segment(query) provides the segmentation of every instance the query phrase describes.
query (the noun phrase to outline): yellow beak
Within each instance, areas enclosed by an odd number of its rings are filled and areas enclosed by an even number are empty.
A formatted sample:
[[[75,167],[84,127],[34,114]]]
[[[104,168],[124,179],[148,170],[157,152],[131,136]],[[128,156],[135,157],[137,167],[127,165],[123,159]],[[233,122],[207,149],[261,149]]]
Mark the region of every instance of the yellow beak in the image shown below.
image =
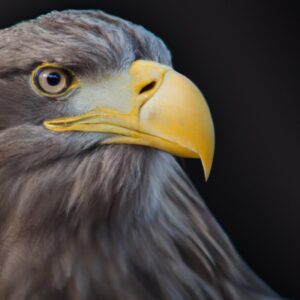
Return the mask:
[[[101,144],[131,144],[148,146],[162,150],[178,156],[201,159],[206,179],[208,178],[212,165],[214,150],[214,128],[210,112],[204,97],[195,85],[188,79],[167,66],[150,61],[138,60],[133,63],[129,69],[111,78],[106,79],[106,83],[101,85],[97,93],[87,93],[92,100],[94,107],[85,113],[75,116],[45,121],[44,125],[47,129],[55,131],[84,131],[110,133],[110,137],[101,142]],[[81,101],[92,101],[83,97]],[[89,89],[86,85],[81,89]]]

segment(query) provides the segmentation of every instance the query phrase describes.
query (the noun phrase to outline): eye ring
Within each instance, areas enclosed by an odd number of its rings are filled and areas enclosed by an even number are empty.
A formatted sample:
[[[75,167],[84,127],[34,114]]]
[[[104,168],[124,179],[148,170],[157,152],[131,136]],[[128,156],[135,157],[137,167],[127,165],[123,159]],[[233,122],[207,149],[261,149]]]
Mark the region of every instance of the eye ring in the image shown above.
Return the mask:
[[[68,94],[70,91],[75,89],[78,85],[78,80],[73,72],[69,69],[59,65],[53,64],[46,64],[44,63],[35,68],[32,73],[31,81],[32,85],[36,92],[43,96],[53,98],[60,98]]]

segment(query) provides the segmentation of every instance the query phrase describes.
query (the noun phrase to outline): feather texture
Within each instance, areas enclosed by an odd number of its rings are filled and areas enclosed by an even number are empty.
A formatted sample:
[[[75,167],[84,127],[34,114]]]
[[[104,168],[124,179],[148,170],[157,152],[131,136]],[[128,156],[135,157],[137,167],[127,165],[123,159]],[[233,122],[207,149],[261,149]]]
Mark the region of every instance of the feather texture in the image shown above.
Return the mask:
[[[4,131],[0,136],[1,146],[12,136],[14,144],[1,147],[1,164],[0,180],[1,198],[0,299],[195,299],[275,299],[275,295],[257,278],[241,260],[174,158],[163,152],[142,147],[118,146],[93,147],[96,135],[65,136],[53,143],[54,134],[49,134],[44,140],[35,137],[43,136],[39,129],[26,127]],[[71,142],[74,138],[83,142],[75,150]],[[73,153],[80,150],[80,154]]]

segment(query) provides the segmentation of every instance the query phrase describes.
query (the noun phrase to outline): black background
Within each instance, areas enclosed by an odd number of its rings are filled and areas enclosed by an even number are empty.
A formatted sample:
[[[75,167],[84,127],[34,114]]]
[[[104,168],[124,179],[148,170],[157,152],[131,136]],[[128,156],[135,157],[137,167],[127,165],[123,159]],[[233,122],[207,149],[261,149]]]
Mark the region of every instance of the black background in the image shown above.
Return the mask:
[[[299,71],[300,3],[284,0],[280,1],[254,0],[186,0],[182,1],[168,0],[119,0],[47,0],[21,1],[0,1],[0,27],[3,28],[25,19],[32,18],[54,9],[79,8],[97,8],[143,25],[159,36],[167,43],[173,54],[175,68],[193,80],[201,89],[207,98],[214,119],[216,131],[216,153],[213,169],[208,183],[204,183],[200,161],[187,159],[184,166],[211,210],[230,237],[240,253],[252,268],[273,288],[286,297],[300,299],[300,250],[299,139]]]

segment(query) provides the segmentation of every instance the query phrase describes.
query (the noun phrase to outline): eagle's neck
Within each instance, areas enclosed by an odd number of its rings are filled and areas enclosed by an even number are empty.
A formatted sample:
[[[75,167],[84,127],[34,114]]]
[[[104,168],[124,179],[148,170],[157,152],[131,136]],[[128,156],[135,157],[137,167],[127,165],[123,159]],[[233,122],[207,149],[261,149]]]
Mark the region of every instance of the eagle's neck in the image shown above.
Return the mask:
[[[175,159],[166,153],[144,148],[125,146],[109,146],[101,149],[91,149],[80,155],[67,155],[21,171],[13,178],[4,178],[0,187],[3,192],[1,200],[3,221],[0,230],[0,299],[16,299],[21,292],[31,299],[52,299],[61,297],[65,299],[238,299],[263,299],[263,295],[274,295],[271,291],[248,269],[235,252],[227,238],[216,223]],[[1,175],[10,171],[4,164]]]

